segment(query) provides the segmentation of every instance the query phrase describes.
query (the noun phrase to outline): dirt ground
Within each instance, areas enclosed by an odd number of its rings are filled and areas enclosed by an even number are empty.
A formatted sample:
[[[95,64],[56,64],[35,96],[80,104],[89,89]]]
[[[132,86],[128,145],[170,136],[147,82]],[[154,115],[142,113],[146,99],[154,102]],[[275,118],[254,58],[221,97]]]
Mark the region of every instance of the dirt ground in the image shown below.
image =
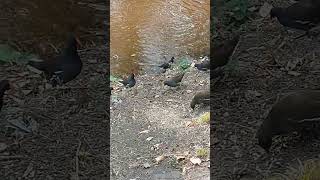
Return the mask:
[[[276,21],[271,21],[270,18],[262,18],[257,12],[253,12],[245,23],[237,30],[241,32],[241,39],[235,53],[233,58],[239,62],[239,72],[237,75],[229,76],[225,81],[215,85],[211,95],[211,110],[213,121],[211,126],[213,142],[211,150],[212,159],[211,166],[211,174],[213,178],[217,180],[238,179],[261,179],[270,177],[277,173],[283,174],[286,169],[296,165],[300,161],[320,158],[320,144],[319,140],[300,141],[299,137],[292,135],[275,138],[269,157],[264,152],[257,144],[255,134],[264,117],[271,107],[276,101],[278,97],[282,97],[286,93],[301,89],[306,89],[319,88],[319,69],[320,67],[319,56],[320,47],[319,38],[310,39],[305,37],[297,40],[292,39],[303,32],[292,31],[286,32],[284,28]],[[230,30],[226,30],[226,27],[223,23],[223,8],[218,8],[214,17],[218,36],[214,40],[219,41],[219,37],[228,37],[232,36]],[[287,5],[288,1],[266,1],[274,6]],[[265,1],[251,1],[249,7],[255,6],[259,9]]]
[[[163,74],[145,74],[136,76],[137,84],[132,88],[126,89],[117,83],[112,83],[115,89],[112,93],[111,108],[111,169],[111,179],[120,180],[132,179],[147,180],[173,179],[177,180],[182,179],[209,179],[209,152],[205,158],[201,158],[203,162],[199,166],[192,165],[189,159],[196,156],[196,150],[201,148],[209,150],[209,124],[188,125],[192,120],[196,119],[204,113],[209,111],[209,107],[201,107],[192,111],[190,104],[192,98],[197,91],[209,89],[209,72],[203,72],[199,71],[193,67],[190,67],[184,77],[181,86],[177,88],[171,88],[163,86],[163,81],[169,77],[177,73],[177,70],[170,70]],[[157,163],[155,159],[163,155],[165,159]],[[185,159],[180,162],[176,161],[179,156]]]
[[[107,35],[104,30],[107,24],[105,11],[95,10],[95,17],[97,21],[87,27],[87,33],[81,32],[80,40],[84,43],[78,52],[84,65],[81,74],[74,80],[59,88],[52,88],[46,87],[42,76],[30,70],[23,64],[0,63],[0,79],[9,79],[13,87],[4,98],[4,105],[0,113],[1,118],[0,125],[0,179],[103,179],[107,179],[108,175],[109,159],[108,121],[109,91],[107,55],[108,44],[105,44]],[[38,36],[29,32],[23,34],[21,29],[13,29],[19,27],[19,14],[12,14],[21,10],[19,6],[10,6],[10,1],[6,1],[2,4],[1,17],[1,27],[7,27],[0,31],[0,43],[18,42],[16,49],[41,55],[41,58],[51,58],[57,54],[49,43],[42,47],[49,53],[40,54]],[[47,39],[51,39],[52,45],[59,50],[65,42],[58,39],[64,39],[63,32],[57,32],[55,36],[51,34]],[[96,3],[100,7],[104,7],[103,3]]]

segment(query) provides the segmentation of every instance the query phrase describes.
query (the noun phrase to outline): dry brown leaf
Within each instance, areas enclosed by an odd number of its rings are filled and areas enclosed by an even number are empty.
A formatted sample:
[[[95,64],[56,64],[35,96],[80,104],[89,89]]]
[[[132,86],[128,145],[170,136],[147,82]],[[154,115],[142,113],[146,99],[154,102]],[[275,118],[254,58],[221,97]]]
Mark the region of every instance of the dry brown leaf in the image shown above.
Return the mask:
[[[162,155],[155,158],[157,164],[158,164],[166,158],[164,157],[166,156]]]

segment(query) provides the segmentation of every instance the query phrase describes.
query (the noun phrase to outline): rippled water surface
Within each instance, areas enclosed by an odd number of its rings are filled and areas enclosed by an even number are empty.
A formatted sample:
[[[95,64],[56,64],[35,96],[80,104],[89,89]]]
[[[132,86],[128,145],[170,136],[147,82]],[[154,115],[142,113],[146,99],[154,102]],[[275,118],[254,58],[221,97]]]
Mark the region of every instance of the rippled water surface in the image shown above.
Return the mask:
[[[210,35],[209,30],[210,0],[111,0],[110,4],[111,12],[110,24],[111,42],[111,70],[113,74],[123,75],[132,72],[136,73],[142,71],[153,71],[157,69],[157,65],[164,61],[164,56],[169,60],[172,56],[179,57],[187,55],[195,57],[209,53],[209,41]]]

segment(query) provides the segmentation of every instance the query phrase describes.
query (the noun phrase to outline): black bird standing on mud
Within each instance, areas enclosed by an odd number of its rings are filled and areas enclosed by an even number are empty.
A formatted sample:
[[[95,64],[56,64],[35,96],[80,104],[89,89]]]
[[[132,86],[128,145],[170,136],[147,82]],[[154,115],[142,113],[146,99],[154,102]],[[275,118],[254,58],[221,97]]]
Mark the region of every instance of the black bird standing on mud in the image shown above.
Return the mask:
[[[132,73],[133,74],[130,74],[128,78],[118,82],[122,83],[125,87],[133,87],[136,83],[136,81],[134,77],[136,76]]]
[[[211,70],[213,70],[219,67],[225,66],[228,62],[230,58],[230,57],[233,53],[234,50],[237,45],[240,38],[240,35],[236,35],[235,37],[230,40],[229,40],[224,43],[217,46],[213,46],[215,47],[211,48],[211,52],[213,61],[211,63],[210,61]]]
[[[173,57],[168,61],[170,62],[165,62],[161,65],[158,67],[165,69],[166,69],[170,68],[172,63],[174,63],[174,57]]]
[[[290,6],[286,8],[276,7],[271,9],[270,13],[270,17],[272,18],[277,17],[278,21],[284,26],[296,29],[307,31],[304,35],[297,37],[297,38],[301,37],[305,35],[309,35],[308,32],[311,28],[315,27],[320,21],[320,13],[319,15],[320,7],[320,1],[316,0],[300,0],[299,2],[295,3]]]
[[[183,78],[185,73],[183,73],[185,72],[181,73],[164,82],[164,85],[171,86],[169,87],[174,87],[179,86],[181,81]]]
[[[272,137],[278,135],[286,134],[291,132],[296,131],[302,134],[318,131],[319,134],[320,126],[320,90],[305,90],[289,94],[274,105],[268,115],[266,119],[265,119],[257,132],[258,144],[268,152],[272,144]],[[313,134],[317,136],[317,133]]]
[[[45,61],[38,62],[34,61],[29,61],[28,64],[29,65],[35,68],[44,72],[46,76],[52,86],[61,85],[70,81],[77,77],[80,73],[82,68],[82,62],[78,54],[77,50],[77,46],[81,44],[79,40],[73,35],[69,35],[69,36],[66,47],[58,57]]]
[[[2,109],[3,103],[3,98],[5,91],[10,89],[10,85],[8,80],[4,80],[0,81],[0,110]]]
[[[210,102],[210,91],[201,91],[196,94],[194,96],[190,104],[190,106],[193,110],[197,104],[204,104],[208,105]]]

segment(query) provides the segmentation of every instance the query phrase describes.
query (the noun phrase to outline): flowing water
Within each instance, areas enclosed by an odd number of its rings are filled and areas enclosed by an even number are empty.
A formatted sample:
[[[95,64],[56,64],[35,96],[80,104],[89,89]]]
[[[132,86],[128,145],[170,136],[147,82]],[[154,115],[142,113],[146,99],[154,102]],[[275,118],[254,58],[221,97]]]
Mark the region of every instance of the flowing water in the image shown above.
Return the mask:
[[[111,74],[122,75],[130,73],[149,72],[153,72],[158,69],[158,65],[165,61],[165,56],[168,61],[173,55],[176,59],[188,55],[192,57],[197,57],[209,54],[210,26],[210,0],[111,0],[110,5],[110,36],[111,44],[110,48]]]

